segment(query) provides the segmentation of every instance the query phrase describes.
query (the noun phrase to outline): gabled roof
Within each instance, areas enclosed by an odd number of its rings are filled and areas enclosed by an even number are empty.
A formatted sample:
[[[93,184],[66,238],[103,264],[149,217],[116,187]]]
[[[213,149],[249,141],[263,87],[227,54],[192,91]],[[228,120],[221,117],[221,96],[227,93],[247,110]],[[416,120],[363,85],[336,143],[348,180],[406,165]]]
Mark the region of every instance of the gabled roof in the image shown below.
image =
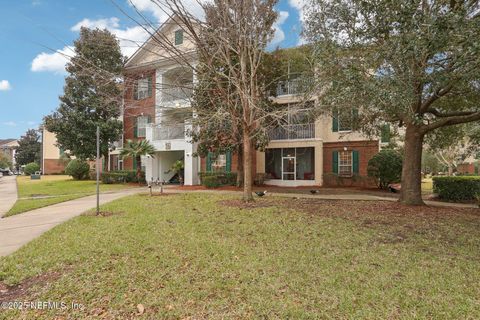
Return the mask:
[[[8,144],[17,140],[18,139],[0,139],[0,146]]]
[[[149,44],[152,40],[152,39],[155,34],[163,32],[172,22],[175,22],[173,17],[169,17],[165,22],[161,24],[159,28],[152,34],[149,37],[132,55],[126,62],[125,65],[126,68],[130,67],[133,63],[135,59],[143,53],[145,46]]]

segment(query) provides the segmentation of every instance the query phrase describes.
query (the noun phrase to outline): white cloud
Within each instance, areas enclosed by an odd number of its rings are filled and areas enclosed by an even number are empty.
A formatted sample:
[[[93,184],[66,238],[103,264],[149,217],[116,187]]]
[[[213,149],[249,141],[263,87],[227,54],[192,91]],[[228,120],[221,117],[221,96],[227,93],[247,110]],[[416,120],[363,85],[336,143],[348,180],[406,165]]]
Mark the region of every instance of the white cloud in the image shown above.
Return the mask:
[[[7,91],[12,89],[12,88],[8,80],[0,80],[0,91]]]
[[[289,5],[297,10],[299,14],[300,21],[304,22],[304,15],[305,1],[303,0],[288,0]]]
[[[153,15],[156,19],[158,23],[162,23],[166,21],[168,17],[167,10],[168,12],[166,4],[162,6],[162,1],[160,0],[155,1],[149,0],[129,0],[128,2],[130,6],[135,7],[138,11],[143,13],[147,12]],[[180,2],[184,8],[188,10],[189,13],[198,18],[204,18],[204,13],[201,4],[211,2],[211,0],[184,0]]]
[[[31,71],[37,72],[46,71],[57,73],[65,73],[65,66],[68,61],[70,57],[74,55],[73,46],[67,46],[53,53],[47,53],[43,52],[36,56],[32,62]]]
[[[13,121],[6,121],[8,122],[3,122],[2,124],[7,126],[16,127],[17,125],[17,123]]]
[[[130,6],[135,7],[138,11],[143,12],[150,12],[157,20],[157,22],[163,22],[167,19],[168,15],[163,11],[165,10],[158,6],[160,5],[155,4],[155,1],[147,0],[130,0],[128,2]]]
[[[76,31],[76,32],[80,31],[81,27],[84,27],[92,29],[98,28],[101,29],[109,29],[118,28],[119,26],[119,19],[116,17],[113,17],[109,18],[93,20],[86,18],[79,22],[71,28],[71,31]]]
[[[282,42],[285,38],[285,34],[283,30],[281,29],[281,25],[286,21],[290,14],[286,11],[279,11],[277,19],[273,26],[275,30],[275,32],[273,38],[270,43],[270,47],[278,44]]]

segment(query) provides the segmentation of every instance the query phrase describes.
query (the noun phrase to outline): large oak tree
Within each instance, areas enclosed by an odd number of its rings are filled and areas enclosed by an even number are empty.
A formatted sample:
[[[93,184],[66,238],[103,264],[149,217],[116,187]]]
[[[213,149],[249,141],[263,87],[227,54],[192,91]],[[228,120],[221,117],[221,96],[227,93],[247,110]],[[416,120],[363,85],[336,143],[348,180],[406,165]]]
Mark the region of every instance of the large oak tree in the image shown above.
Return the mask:
[[[480,32],[480,15],[479,0],[423,0],[401,1],[379,0],[368,1],[358,0],[310,0],[307,10],[306,37],[315,44],[315,50],[319,83],[323,96],[321,104],[324,110],[348,108],[359,105],[361,112],[360,126],[366,133],[376,133],[384,121],[394,123],[404,128],[405,138],[402,180],[401,202],[416,205],[423,204],[421,196],[421,163],[423,143],[425,135],[439,128],[480,120],[480,47],[478,39]]]

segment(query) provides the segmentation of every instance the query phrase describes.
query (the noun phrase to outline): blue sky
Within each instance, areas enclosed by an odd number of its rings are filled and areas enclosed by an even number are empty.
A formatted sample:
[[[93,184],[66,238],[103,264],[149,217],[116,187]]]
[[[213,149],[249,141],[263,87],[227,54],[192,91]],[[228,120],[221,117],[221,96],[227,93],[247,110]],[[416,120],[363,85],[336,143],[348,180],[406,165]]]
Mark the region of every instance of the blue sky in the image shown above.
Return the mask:
[[[78,29],[82,26],[97,27],[106,27],[119,37],[125,40],[121,44],[123,52],[127,55],[135,50],[135,45],[125,39],[134,40],[139,43],[146,37],[145,33],[108,0],[0,0],[0,139],[20,137],[28,128],[38,128],[44,116],[52,112],[58,105],[58,97],[62,92],[65,74],[64,67],[66,60],[65,56],[72,53],[70,47],[78,35]],[[298,44],[301,27],[300,19],[302,0],[281,0],[277,6],[279,13],[274,42],[270,46],[290,47]],[[153,21],[161,22],[164,18],[162,13],[148,0],[130,0],[146,15]],[[125,10],[132,12],[132,8],[127,0],[113,0]],[[54,52],[58,50],[64,54]]]

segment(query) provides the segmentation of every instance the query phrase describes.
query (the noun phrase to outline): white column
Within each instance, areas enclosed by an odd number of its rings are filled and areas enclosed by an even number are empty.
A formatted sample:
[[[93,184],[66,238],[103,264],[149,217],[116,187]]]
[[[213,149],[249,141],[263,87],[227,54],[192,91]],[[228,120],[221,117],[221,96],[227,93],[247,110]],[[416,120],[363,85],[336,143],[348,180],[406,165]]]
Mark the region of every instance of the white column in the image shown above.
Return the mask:
[[[185,142],[184,161],[184,185],[196,185],[199,183],[198,178],[198,159],[192,155],[197,151],[197,145],[193,143],[190,138],[186,136],[185,138],[186,144]],[[192,125],[187,123],[185,126],[185,130],[188,131],[191,129]]]
[[[156,84],[155,89],[156,87],[155,94],[155,122],[160,124],[161,120],[161,113],[157,113],[162,104],[162,93],[164,88],[163,83],[163,74],[161,69],[156,69]]]
[[[142,163],[146,164],[145,165],[145,176],[147,183],[150,182],[153,176],[153,158],[150,156],[146,157],[142,156],[141,159]]]

